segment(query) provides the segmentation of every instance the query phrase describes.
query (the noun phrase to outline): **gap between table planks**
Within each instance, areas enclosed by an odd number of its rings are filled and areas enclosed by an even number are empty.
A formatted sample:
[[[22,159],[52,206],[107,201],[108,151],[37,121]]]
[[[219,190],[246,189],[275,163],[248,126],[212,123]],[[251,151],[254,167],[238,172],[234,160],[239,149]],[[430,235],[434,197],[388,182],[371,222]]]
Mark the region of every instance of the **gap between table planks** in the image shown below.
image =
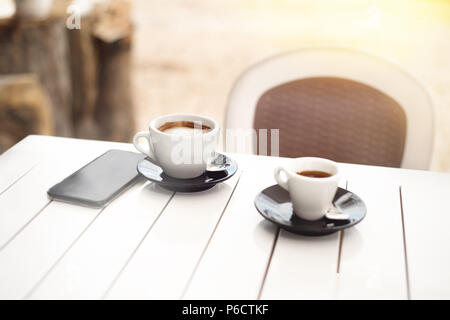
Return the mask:
[[[71,248],[59,260],[35,286],[26,296],[32,299],[97,299],[101,298],[139,243],[150,231],[168,203],[169,203],[175,193],[157,187],[151,183],[142,180],[115,200],[103,210]]]
[[[253,201],[257,193],[273,183],[273,175],[274,163],[271,158],[263,157],[256,158],[262,163],[256,165],[253,158],[248,159],[244,156],[235,155],[240,166],[244,168],[240,181],[217,229],[189,284],[185,288],[181,297],[187,299],[256,299],[270,255],[271,248],[273,244],[276,229],[275,226],[264,220],[257,212],[254,206]]]
[[[411,299],[450,299],[450,252],[449,248],[450,242],[450,233],[448,229],[450,222],[450,211],[448,201],[450,193],[450,174],[432,172],[414,171],[410,170],[403,178],[401,189],[405,224],[405,234],[411,295]]]
[[[151,232],[142,242],[130,261],[105,296],[108,299],[179,299],[187,283],[221,218],[235,187],[238,183],[240,173],[236,173],[234,177],[208,190],[196,193],[176,193],[153,228]]]
[[[366,205],[368,210],[366,218],[355,228],[345,230],[343,239],[340,272],[337,278],[337,284],[338,288],[336,298],[341,299],[408,299],[408,289],[404,249],[402,216],[398,182],[390,173],[390,171],[382,168],[370,167],[363,168],[355,166],[345,174],[349,178],[348,189],[362,198]]]

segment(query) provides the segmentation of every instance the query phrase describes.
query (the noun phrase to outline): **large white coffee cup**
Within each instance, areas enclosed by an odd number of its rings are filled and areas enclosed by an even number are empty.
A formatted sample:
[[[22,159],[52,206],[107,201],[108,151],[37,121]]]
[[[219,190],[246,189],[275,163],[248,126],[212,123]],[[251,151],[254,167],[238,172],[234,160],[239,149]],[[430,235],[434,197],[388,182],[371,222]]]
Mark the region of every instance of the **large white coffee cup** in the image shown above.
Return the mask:
[[[202,116],[190,114],[172,114],[159,117],[150,122],[148,131],[140,132],[136,134],[133,141],[136,149],[145,154],[161,167],[166,174],[174,178],[187,179],[198,177],[205,172],[207,163],[213,156],[217,148],[220,130],[218,123],[212,119]],[[184,121],[193,122],[199,129],[181,131],[168,132],[160,131],[158,128],[167,123],[175,122]],[[141,138],[148,140],[145,148],[139,143]],[[203,132],[202,125],[206,126],[211,129]]]
[[[333,199],[336,193],[340,176],[337,164],[333,161],[321,158],[307,157],[291,159],[286,166],[276,168],[274,174],[277,183],[283,188],[289,192],[295,214],[299,217],[306,220],[317,220],[321,218],[326,214],[327,210],[331,208]],[[329,174],[332,176],[319,178],[305,176],[298,174],[305,171],[321,171]],[[285,178],[281,177],[284,172]]]

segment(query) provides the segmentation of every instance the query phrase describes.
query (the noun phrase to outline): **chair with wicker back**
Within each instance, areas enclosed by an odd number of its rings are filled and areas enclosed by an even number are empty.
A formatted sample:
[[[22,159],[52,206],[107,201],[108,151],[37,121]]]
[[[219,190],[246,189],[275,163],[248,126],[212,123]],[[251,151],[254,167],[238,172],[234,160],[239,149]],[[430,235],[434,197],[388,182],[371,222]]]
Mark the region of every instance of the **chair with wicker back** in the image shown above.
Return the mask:
[[[279,156],[291,157],[313,156],[328,158],[340,162],[420,169],[429,169],[434,137],[432,101],[426,89],[412,77],[393,64],[374,56],[354,50],[333,48],[309,48],[267,59],[244,72],[235,84],[229,97],[225,122],[226,129],[279,129]],[[271,142],[269,137],[269,155]],[[237,150],[226,150],[232,152]]]

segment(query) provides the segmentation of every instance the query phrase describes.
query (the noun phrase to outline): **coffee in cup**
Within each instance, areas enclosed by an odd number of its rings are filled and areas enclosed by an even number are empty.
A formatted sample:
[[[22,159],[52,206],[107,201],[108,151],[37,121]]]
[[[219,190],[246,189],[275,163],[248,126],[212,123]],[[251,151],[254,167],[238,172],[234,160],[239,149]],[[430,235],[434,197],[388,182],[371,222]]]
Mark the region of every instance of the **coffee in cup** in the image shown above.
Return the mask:
[[[308,177],[317,178],[324,178],[332,176],[331,174],[326,172],[314,170],[307,170],[305,171],[297,172],[298,175],[300,175]]]
[[[159,131],[171,134],[192,134],[201,132],[206,133],[212,129],[210,127],[200,122],[184,121],[173,121],[171,122],[167,122],[158,127]]]
[[[308,157],[291,159],[286,166],[276,168],[274,175],[276,180],[280,186],[289,192],[295,214],[299,217],[306,220],[317,220],[323,217],[332,206],[332,202],[338,187],[339,178],[340,178],[338,167],[336,163],[330,160],[320,158]],[[285,178],[282,178],[281,173],[284,173]]]
[[[133,141],[136,148],[141,152],[145,154],[163,169],[166,174],[174,178],[187,179],[198,177],[206,171],[206,166],[208,162],[214,155],[217,148],[220,130],[217,122],[207,117],[189,114],[172,114],[159,117],[150,122],[148,131],[140,132],[136,134]],[[144,137],[147,141],[147,147],[143,147],[138,141]]]

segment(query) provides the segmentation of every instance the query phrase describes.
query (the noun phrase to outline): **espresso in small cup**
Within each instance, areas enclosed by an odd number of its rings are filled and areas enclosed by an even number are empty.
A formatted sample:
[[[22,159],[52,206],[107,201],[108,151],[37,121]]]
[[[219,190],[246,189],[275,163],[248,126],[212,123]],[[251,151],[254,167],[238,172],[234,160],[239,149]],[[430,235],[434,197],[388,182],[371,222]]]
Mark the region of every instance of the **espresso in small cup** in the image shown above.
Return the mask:
[[[164,173],[172,177],[182,179],[189,179],[197,177],[204,173],[209,159],[213,157],[217,148],[219,136],[219,126],[217,122],[210,118],[202,116],[189,114],[172,114],[159,117],[150,122],[148,131],[140,132],[136,134],[133,141],[136,148],[140,151],[145,154],[163,169]],[[146,146],[140,143],[140,139],[147,140]]]
[[[326,178],[332,176],[330,173],[321,171],[313,170],[309,170],[305,171],[297,172],[298,175],[315,178]]]
[[[332,202],[338,187],[339,177],[339,173],[337,164],[330,160],[320,158],[308,157],[292,159],[285,166],[277,168],[274,173],[275,179],[281,187],[288,191],[293,205],[294,213],[299,217],[306,220],[316,220],[321,219],[332,206]]]

